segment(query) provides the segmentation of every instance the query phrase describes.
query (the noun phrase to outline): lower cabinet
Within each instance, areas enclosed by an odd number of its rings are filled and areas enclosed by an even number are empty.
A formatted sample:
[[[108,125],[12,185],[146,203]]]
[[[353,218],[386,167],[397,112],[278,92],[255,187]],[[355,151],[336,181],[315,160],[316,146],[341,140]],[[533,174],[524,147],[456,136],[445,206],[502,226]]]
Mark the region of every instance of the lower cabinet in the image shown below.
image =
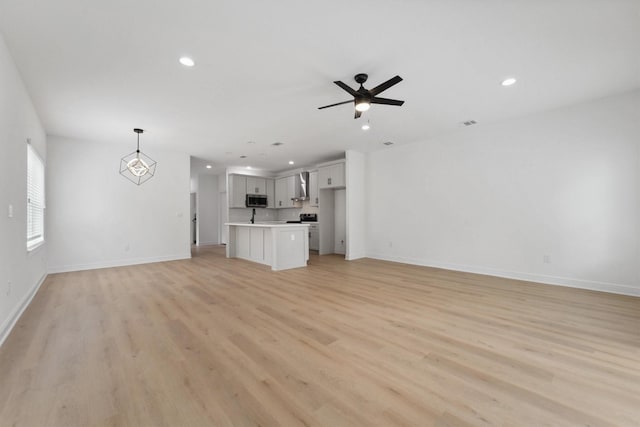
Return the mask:
[[[312,250],[319,250],[319,225],[317,224],[311,224],[309,227],[309,249]]]
[[[270,229],[243,227],[236,227],[236,256],[245,259],[265,264],[271,264],[271,244],[272,238]]]

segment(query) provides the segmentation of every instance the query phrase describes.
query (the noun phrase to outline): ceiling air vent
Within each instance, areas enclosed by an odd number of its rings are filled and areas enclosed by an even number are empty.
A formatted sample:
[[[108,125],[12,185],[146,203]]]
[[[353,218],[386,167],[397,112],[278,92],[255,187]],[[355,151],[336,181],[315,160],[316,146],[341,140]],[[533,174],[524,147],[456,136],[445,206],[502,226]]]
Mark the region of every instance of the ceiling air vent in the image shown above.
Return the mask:
[[[469,121],[465,121],[462,123],[466,126],[471,126],[476,124],[478,123],[474,120],[467,120]]]
[[[390,141],[387,141],[383,143],[384,145],[389,146],[394,144],[394,143]]]

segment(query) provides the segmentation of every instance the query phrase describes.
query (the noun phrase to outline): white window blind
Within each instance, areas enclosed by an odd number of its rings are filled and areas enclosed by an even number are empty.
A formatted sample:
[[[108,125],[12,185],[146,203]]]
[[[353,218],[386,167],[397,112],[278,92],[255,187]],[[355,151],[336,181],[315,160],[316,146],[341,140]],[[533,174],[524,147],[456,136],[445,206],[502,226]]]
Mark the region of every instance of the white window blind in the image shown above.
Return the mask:
[[[43,162],[30,144],[27,144],[27,249],[33,249],[44,241],[44,219],[45,197],[45,172]]]

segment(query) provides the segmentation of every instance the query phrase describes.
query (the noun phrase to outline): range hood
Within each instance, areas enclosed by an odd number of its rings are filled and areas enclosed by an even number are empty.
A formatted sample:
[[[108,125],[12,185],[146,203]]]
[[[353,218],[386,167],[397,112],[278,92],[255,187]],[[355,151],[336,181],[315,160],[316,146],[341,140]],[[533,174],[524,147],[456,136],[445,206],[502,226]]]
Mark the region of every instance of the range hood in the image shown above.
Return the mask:
[[[291,199],[294,201],[302,201],[309,200],[309,172],[302,172],[295,176],[295,196]]]

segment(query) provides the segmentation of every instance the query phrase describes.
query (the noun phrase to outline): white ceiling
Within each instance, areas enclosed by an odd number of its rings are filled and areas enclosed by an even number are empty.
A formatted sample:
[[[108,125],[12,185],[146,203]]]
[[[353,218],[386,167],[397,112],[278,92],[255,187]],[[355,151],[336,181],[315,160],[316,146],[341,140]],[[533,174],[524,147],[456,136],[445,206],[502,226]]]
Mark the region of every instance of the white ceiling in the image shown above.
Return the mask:
[[[274,171],[291,168],[286,162],[294,160],[297,166],[334,158],[348,148],[364,150],[383,149],[382,142],[409,143],[460,129],[462,120],[473,119],[485,123],[640,88],[640,0],[493,1],[489,0],[373,0],[308,2],[296,0],[265,1],[157,0],[0,0],[0,27],[49,134],[114,143],[135,143],[134,127],[144,127],[143,150],[152,155],[154,147],[184,151],[217,165],[249,165]],[[354,73],[369,73],[369,89],[399,73],[405,80],[380,96],[405,100],[404,107],[375,105],[355,121],[351,104],[319,111],[316,107],[349,99],[348,95],[331,82],[341,80],[355,88]],[[177,62],[181,55],[193,56],[197,66],[188,70]],[[511,88],[500,87],[501,79],[515,75],[519,82]],[[370,119],[372,129],[364,133],[359,126]],[[285,143],[279,147],[270,146],[275,140]]]

